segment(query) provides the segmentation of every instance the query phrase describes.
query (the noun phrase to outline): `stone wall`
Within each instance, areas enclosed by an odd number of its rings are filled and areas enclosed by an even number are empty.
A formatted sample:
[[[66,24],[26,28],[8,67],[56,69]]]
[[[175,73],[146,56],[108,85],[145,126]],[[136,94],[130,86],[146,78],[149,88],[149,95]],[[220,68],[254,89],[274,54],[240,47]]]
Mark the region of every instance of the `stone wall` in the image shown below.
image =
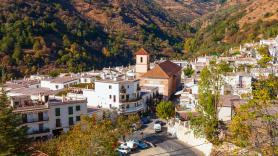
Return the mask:
[[[203,155],[209,156],[211,153],[213,145],[204,138],[196,138],[194,135],[192,130],[190,130],[190,128],[188,124],[188,122],[182,122],[179,120],[172,120],[167,124],[168,128],[168,133],[169,133],[174,136],[175,136],[180,140],[194,149],[203,153]]]

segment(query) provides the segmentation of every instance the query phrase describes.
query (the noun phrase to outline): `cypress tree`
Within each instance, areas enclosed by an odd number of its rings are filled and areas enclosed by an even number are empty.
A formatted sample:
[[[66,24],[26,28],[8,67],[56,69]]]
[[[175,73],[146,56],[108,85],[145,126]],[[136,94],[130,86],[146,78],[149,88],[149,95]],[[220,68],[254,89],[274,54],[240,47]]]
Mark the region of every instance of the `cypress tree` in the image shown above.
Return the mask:
[[[6,93],[2,90],[0,93],[0,155],[13,155],[22,152],[26,149],[28,141],[27,137],[27,127],[25,126],[19,126],[22,124],[22,120],[21,116],[13,112],[13,109],[10,107],[8,97],[7,99]]]

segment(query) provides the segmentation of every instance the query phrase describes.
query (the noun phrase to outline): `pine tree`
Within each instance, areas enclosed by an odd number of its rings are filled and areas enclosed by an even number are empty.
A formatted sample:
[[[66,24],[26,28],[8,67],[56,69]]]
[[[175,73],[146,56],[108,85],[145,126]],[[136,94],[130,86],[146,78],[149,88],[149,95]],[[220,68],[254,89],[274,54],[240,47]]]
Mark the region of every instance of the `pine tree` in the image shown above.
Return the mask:
[[[9,107],[9,101],[7,97],[5,92],[2,90],[0,94],[0,155],[11,155],[24,151],[25,147],[27,147],[27,143],[28,139],[26,138],[27,132],[27,127],[23,126],[18,127],[20,126],[22,122],[20,115],[13,113],[13,109]]]
[[[21,56],[22,58],[22,52],[21,45],[17,43],[15,46],[12,56],[13,59],[17,61],[16,62],[18,65],[20,61],[21,58],[22,60]]]

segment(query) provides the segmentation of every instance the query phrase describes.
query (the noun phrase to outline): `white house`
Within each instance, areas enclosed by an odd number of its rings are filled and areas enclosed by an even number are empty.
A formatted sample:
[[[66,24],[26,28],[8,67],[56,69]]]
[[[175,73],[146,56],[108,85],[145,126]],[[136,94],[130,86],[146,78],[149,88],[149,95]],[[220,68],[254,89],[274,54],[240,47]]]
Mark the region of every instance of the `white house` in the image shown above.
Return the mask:
[[[130,79],[120,79],[114,78],[116,79],[96,80],[95,83],[95,88],[93,89],[85,89],[83,90],[83,94],[88,100],[88,106],[91,107],[97,107],[102,108],[115,109],[119,111],[119,113],[129,114],[130,113],[142,112],[144,109],[143,103],[144,105],[144,100],[142,99],[140,95],[140,91],[139,80],[134,79],[128,80]]]
[[[257,59],[255,58],[245,57],[243,58],[237,58],[235,61],[235,66],[237,67],[241,65],[250,65],[254,66],[257,65]]]
[[[48,103],[49,107],[49,117],[50,115],[49,122],[49,126],[51,130],[53,135],[55,135],[59,134],[63,131],[68,131],[70,127],[71,126],[75,124],[81,120],[81,115],[87,115],[87,100],[84,98],[73,98],[63,97],[57,98],[49,99]]]
[[[42,101],[37,101],[31,100],[29,96],[22,95],[20,96],[14,96],[10,97],[11,102],[11,106],[14,108],[14,112],[17,113],[22,114],[23,125],[28,127],[28,131],[27,131],[29,139],[30,138],[47,138],[51,136],[51,134],[49,124],[49,108],[47,104],[44,100],[48,100],[46,96]]]
[[[96,77],[92,75],[84,74],[85,75],[81,75],[80,78],[80,83],[93,83],[95,81]]]
[[[223,75],[224,81],[224,82],[232,87],[232,91],[231,94],[236,95],[238,95],[250,93],[252,92],[252,76],[250,74],[242,72],[238,72],[234,73],[229,73],[224,76]],[[225,95],[224,91],[223,89],[221,95]]]
[[[75,85],[80,83],[80,78],[75,76],[66,76],[62,77],[58,77],[53,79],[47,79],[41,80],[41,87],[50,88],[48,89],[54,90],[58,90],[66,88],[70,86]]]
[[[46,95],[40,95],[42,94],[38,95],[37,94],[38,99],[31,99],[31,95],[23,95],[9,96],[11,102],[11,106],[14,108],[14,112],[22,115],[23,125],[28,126],[28,137],[36,139],[39,138],[48,138],[54,135],[60,134],[63,131],[68,131],[70,126],[76,123],[81,120],[81,115],[87,115],[87,102],[85,98],[80,99],[76,99],[65,97],[58,97]],[[32,95],[35,97],[37,95]]]
[[[276,67],[272,67],[274,68],[252,68],[250,72],[251,76],[257,79],[262,78],[260,77],[265,77],[263,78],[267,77],[272,74],[273,75],[278,76],[278,68]]]
[[[246,103],[246,100],[241,99],[239,96],[235,95],[224,95],[220,96],[220,97],[218,109],[218,119],[223,121],[226,122],[231,120],[234,114],[235,108],[240,106],[242,104]]]

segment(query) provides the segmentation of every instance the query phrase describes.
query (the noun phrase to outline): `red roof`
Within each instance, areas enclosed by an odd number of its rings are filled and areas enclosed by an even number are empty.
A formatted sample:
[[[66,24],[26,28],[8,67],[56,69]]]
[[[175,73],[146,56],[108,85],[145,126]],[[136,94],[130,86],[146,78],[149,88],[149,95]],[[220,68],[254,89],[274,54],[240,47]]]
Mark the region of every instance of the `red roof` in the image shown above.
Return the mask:
[[[149,55],[149,53],[143,48],[142,48],[136,52],[136,55]]]
[[[143,75],[142,76],[142,77],[151,78],[160,78],[167,79],[177,74],[181,69],[181,67],[170,61],[165,61],[157,65],[152,69],[147,72]]]

